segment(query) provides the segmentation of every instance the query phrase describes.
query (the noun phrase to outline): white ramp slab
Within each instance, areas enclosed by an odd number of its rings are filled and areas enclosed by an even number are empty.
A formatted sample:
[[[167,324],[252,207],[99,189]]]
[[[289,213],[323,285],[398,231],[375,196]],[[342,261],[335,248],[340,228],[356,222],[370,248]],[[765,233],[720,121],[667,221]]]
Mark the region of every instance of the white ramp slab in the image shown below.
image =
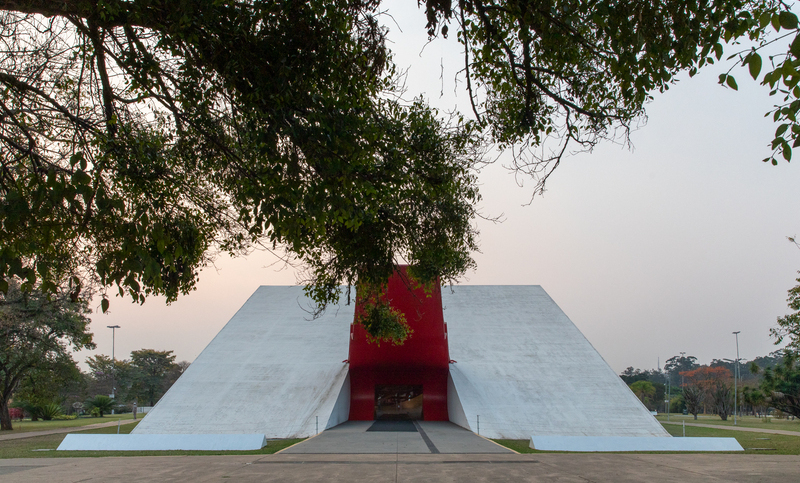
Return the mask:
[[[735,438],[706,437],[683,437],[671,438],[635,437],[603,437],[581,436],[532,436],[530,446],[533,449],[548,451],[591,452],[630,452],[673,451],[709,452],[720,451],[745,451]]]
[[[544,290],[539,286],[454,286],[451,290],[443,289],[444,318],[447,324],[450,355],[457,362],[450,365],[449,410],[451,421],[489,438],[527,439],[531,436],[643,436],[670,437],[667,433]]]
[[[264,434],[68,434],[56,450],[61,451],[151,451],[174,450],[214,451],[237,451],[259,450],[268,444]]]
[[[310,303],[299,286],[282,287],[262,285],[248,300],[134,430],[133,434],[262,434],[269,438],[308,437],[320,431],[346,421],[349,410],[349,384],[347,359],[349,344],[349,326],[353,319],[355,305],[332,307],[320,318],[312,321],[309,311]]]

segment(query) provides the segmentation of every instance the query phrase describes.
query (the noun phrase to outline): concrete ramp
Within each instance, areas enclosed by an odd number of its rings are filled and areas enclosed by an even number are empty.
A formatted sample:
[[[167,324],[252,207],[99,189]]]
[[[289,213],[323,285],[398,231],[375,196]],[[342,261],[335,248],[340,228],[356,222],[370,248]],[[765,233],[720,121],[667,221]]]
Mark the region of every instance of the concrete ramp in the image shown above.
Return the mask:
[[[667,433],[544,290],[539,286],[456,286],[442,291],[444,318],[447,324],[450,355],[456,362],[451,364],[448,394],[448,411],[451,421],[488,438],[528,439],[532,436],[587,436],[670,437]]]
[[[248,300],[134,430],[131,434],[262,434],[269,438],[308,437],[320,431],[339,424],[348,418],[350,392],[347,360],[349,343],[349,326],[353,319],[355,305],[332,307],[320,318],[311,321],[310,302],[304,295],[302,287],[261,286]]]
[[[243,451],[258,450],[267,445],[267,441],[263,434],[68,434],[56,450],[61,451],[165,451],[176,450],[199,451]]]
[[[696,452],[745,451],[735,438],[713,437],[680,437],[676,438],[628,437],[556,436],[533,436],[529,446],[533,449],[547,451],[592,452],[645,452],[662,451],[677,452],[681,451]]]

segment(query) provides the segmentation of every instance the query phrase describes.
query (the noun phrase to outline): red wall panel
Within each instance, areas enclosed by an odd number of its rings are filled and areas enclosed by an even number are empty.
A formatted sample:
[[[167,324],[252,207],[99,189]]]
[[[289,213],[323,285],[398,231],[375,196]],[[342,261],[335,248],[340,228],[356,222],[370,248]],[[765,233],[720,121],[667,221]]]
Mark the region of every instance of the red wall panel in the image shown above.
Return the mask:
[[[438,421],[447,421],[447,381],[449,358],[446,327],[443,318],[440,287],[436,286],[431,294],[426,295],[422,288],[412,288],[413,284],[405,275],[405,269],[401,268],[389,281],[385,296],[391,306],[403,312],[413,332],[403,345],[397,346],[390,343],[368,343],[366,331],[359,325],[352,325],[349,353],[351,387],[350,420],[370,420],[374,419],[375,385],[423,385],[423,416],[425,420]],[[360,301],[357,294],[355,313],[359,313]]]

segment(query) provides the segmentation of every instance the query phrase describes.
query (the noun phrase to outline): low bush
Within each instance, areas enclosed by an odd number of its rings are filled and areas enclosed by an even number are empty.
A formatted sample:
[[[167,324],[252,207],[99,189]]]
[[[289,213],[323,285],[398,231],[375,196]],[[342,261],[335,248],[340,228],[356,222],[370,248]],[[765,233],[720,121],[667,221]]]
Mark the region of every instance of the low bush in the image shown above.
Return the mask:
[[[77,419],[77,415],[73,415],[61,414],[62,415],[55,416],[51,419],[56,420],[72,420]]]
[[[111,413],[112,410],[116,408],[116,403],[114,399],[104,395],[98,395],[86,401],[84,407],[89,407],[93,416],[98,412],[101,418],[106,413]]]
[[[48,421],[63,415],[63,410],[60,404],[54,403],[48,403],[50,404],[45,404],[38,407],[38,413],[40,417],[44,420]]]

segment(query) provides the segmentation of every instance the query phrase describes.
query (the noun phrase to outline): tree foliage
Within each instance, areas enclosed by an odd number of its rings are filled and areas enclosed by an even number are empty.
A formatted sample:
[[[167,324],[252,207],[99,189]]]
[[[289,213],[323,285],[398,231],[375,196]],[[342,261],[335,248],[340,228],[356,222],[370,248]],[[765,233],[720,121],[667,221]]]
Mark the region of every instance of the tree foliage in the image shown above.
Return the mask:
[[[790,11],[791,5],[778,0],[731,0],[689,1],[679,0],[633,1],[601,0],[597,1],[557,0],[549,2],[465,0],[456,2],[425,1],[430,35],[448,34],[448,23],[458,24],[458,40],[463,44],[466,83],[475,116],[501,146],[521,145],[522,154],[515,157],[515,167],[538,178],[537,191],[543,190],[545,181],[571,145],[588,150],[602,140],[621,136],[624,141],[633,123],[643,118],[644,106],[654,92],[667,90],[681,70],[694,75],[700,67],[722,59],[724,44],[748,38],[757,44],[736,59],[748,68],[755,79],[761,71],[760,52],[766,45],[797,36],[797,17]],[[787,161],[792,157],[788,142],[796,142],[800,127],[795,124],[799,104],[794,102],[800,41],[793,40],[785,55],[771,56],[772,68],[762,76],[762,83],[769,86],[772,94],[785,94],[784,103],[774,109],[774,120],[781,123],[772,145],[775,153],[780,151]],[[735,89],[736,81],[729,71],[719,81]],[[556,143],[551,149],[545,149],[548,139]],[[767,34],[773,29],[779,36]]]
[[[458,26],[456,37],[463,46],[465,83],[477,122],[447,121],[422,101],[401,102],[384,28],[379,22],[379,0],[249,1],[75,0],[16,0],[1,4],[0,35],[4,55],[0,62],[0,284],[17,275],[27,290],[37,285],[50,292],[68,279],[76,292],[88,285],[111,288],[140,302],[153,293],[172,299],[194,288],[199,270],[221,251],[239,255],[259,246],[288,253],[308,266],[309,293],[322,308],[339,300],[342,283],[376,293],[402,262],[410,265],[409,273],[420,285],[452,281],[474,265],[470,253],[478,248],[473,220],[479,198],[474,169],[480,158],[482,135],[504,147],[520,147],[527,155],[515,156],[516,168],[539,178],[538,192],[569,146],[590,148],[603,139],[625,137],[654,92],[666,90],[679,74],[721,59],[723,42],[748,37],[762,43],[740,58],[756,79],[762,70],[759,49],[771,41],[766,32],[795,36],[798,20],[782,2],[770,0],[548,1],[425,0],[428,34],[447,36],[450,22]],[[784,57],[776,57],[761,81],[786,98],[773,117],[781,123],[772,146],[788,160],[798,138],[795,40]],[[384,309],[378,323],[367,324],[374,339],[405,335],[402,321]],[[728,73],[721,81],[735,89],[736,82]]]
[[[727,420],[727,416],[732,412],[733,406],[733,393],[732,386],[730,381],[732,377],[731,371],[724,367],[717,367],[701,366],[690,371],[684,371],[680,373],[685,378],[684,395],[684,399],[688,407],[690,403],[686,398],[686,389],[690,387],[694,389],[689,391],[693,393],[690,397],[694,395],[695,389],[702,395],[702,400],[710,404],[715,410],[722,420]]]
[[[5,54],[0,65],[2,170],[1,174],[0,277],[20,276],[28,287],[39,279],[46,290],[67,276],[77,285],[90,283],[114,287],[141,302],[149,294],[165,295],[169,301],[195,287],[198,271],[219,249],[237,254],[259,245],[288,250],[309,266],[310,293],[322,307],[338,300],[340,284],[381,284],[403,260],[421,284],[452,280],[473,265],[470,252],[476,248],[472,220],[478,195],[473,173],[475,139],[464,124],[446,125],[423,101],[403,105],[393,94],[393,71],[384,42],[385,31],[374,18],[377,2],[366,0],[216,2],[108,1],[43,1],[5,2],[0,29]]]
[[[68,351],[95,347],[88,329],[89,322],[87,304],[83,299],[73,300],[74,293],[67,289],[59,288],[56,293],[44,293],[36,287],[31,291],[25,292],[17,280],[11,279],[7,292],[0,295],[0,421],[3,430],[12,429],[8,409],[8,402],[25,377],[36,371],[48,371],[65,364],[65,359],[72,359]]]
[[[144,399],[150,406],[154,406],[156,402],[168,388],[168,375],[176,369],[175,358],[171,351],[158,351],[151,349],[143,349],[131,352],[131,384],[129,395],[130,399]]]
[[[97,395],[85,401],[84,409],[90,413],[95,414],[100,417],[104,417],[104,414],[109,413],[116,407],[116,401],[107,395]]]
[[[798,124],[798,111],[800,111],[800,74],[797,69],[800,65],[800,39],[797,16],[791,11],[793,4],[778,0],[744,2],[746,10],[739,14],[739,22],[725,25],[724,41],[730,41],[746,37],[754,46],[731,56],[736,57],[741,65],[747,67],[751,77],[770,89],[768,94],[777,99],[775,106],[767,115],[778,125],[771,143],[771,155],[762,161],[778,165],[778,155],[787,162],[791,161],[793,148],[800,146],[800,124]],[[736,81],[729,71],[719,76],[719,83],[735,90],[739,89]],[[772,53],[769,49],[779,48],[778,53]]]
[[[94,395],[108,395],[115,394],[116,399],[128,400],[129,398],[127,394],[132,384],[133,369],[129,360],[121,360],[117,359],[113,360],[109,356],[98,354],[86,359],[86,363],[89,367],[89,373],[87,374],[88,384],[88,393]]]
[[[682,395],[687,411],[694,416],[695,421],[698,414],[702,408],[703,401],[705,396],[703,391],[698,385],[688,385],[683,388]]]
[[[708,389],[707,397],[717,413],[723,421],[726,421],[729,414],[733,413],[734,403],[734,392],[731,384],[721,380],[716,380]]]
[[[692,370],[698,368],[697,359],[695,356],[688,356],[680,355],[678,356],[674,356],[666,360],[664,366],[664,370],[668,375],[671,385],[678,386],[681,384],[681,374]]]
[[[796,312],[777,318],[777,326],[770,329],[770,333],[775,339],[775,345],[781,344],[784,340],[788,340],[788,345],[781,351],[775,353],[791,351],[796,355],[800,354],[800,283],[788,291],[788,307]],[[794,237],[788,237],[789,241],[800,249],[800,245]],[[800,277],[795,281],[800,282]]]
[[[620,374],[620,378],[628,385],[641,380],[648,381],[652,383],[665,384],[666,380],[665,374],[661,371],[655,369],[643,370],[629,366]]]
[[[631,384],[630,388],[643,404],[645,404],[645,398],[649,399],[651,397],[656,393],[656,389],[651,382],[644,380],[640,380]]]
[[[770,333],[775,339],[775,345],[779,344],[786,340],[790,341],[786,348],[796,353],[800,353],[800,283],[788,291],[789,296],[787,300],[789,308],[795,311],[777,319],[777,326],[770,329]],[[800,282],[799,277],[796,282]]]
[[[57,354],[47,365],[39,365],[26,372],[13,396],[13,406],[22,407],[31,415],[33,421],[40,417],[46,419],[43,409],[52,404],[60,405],[65,402],[68,396],[82,392],[84,381],[79,367],[69,353]]]
[[[757,415],[765,414],[766,410],[769,406],[766,395],[759,389],[747,386],[742,389],[742,398],[745,403],[751,406],[753,412]]]
[[[787,414],[800,418],[800,367],[797,354],[791,351],[785,351],[782,361],[773,368],[764,368],[760,388],[770,406]]]

